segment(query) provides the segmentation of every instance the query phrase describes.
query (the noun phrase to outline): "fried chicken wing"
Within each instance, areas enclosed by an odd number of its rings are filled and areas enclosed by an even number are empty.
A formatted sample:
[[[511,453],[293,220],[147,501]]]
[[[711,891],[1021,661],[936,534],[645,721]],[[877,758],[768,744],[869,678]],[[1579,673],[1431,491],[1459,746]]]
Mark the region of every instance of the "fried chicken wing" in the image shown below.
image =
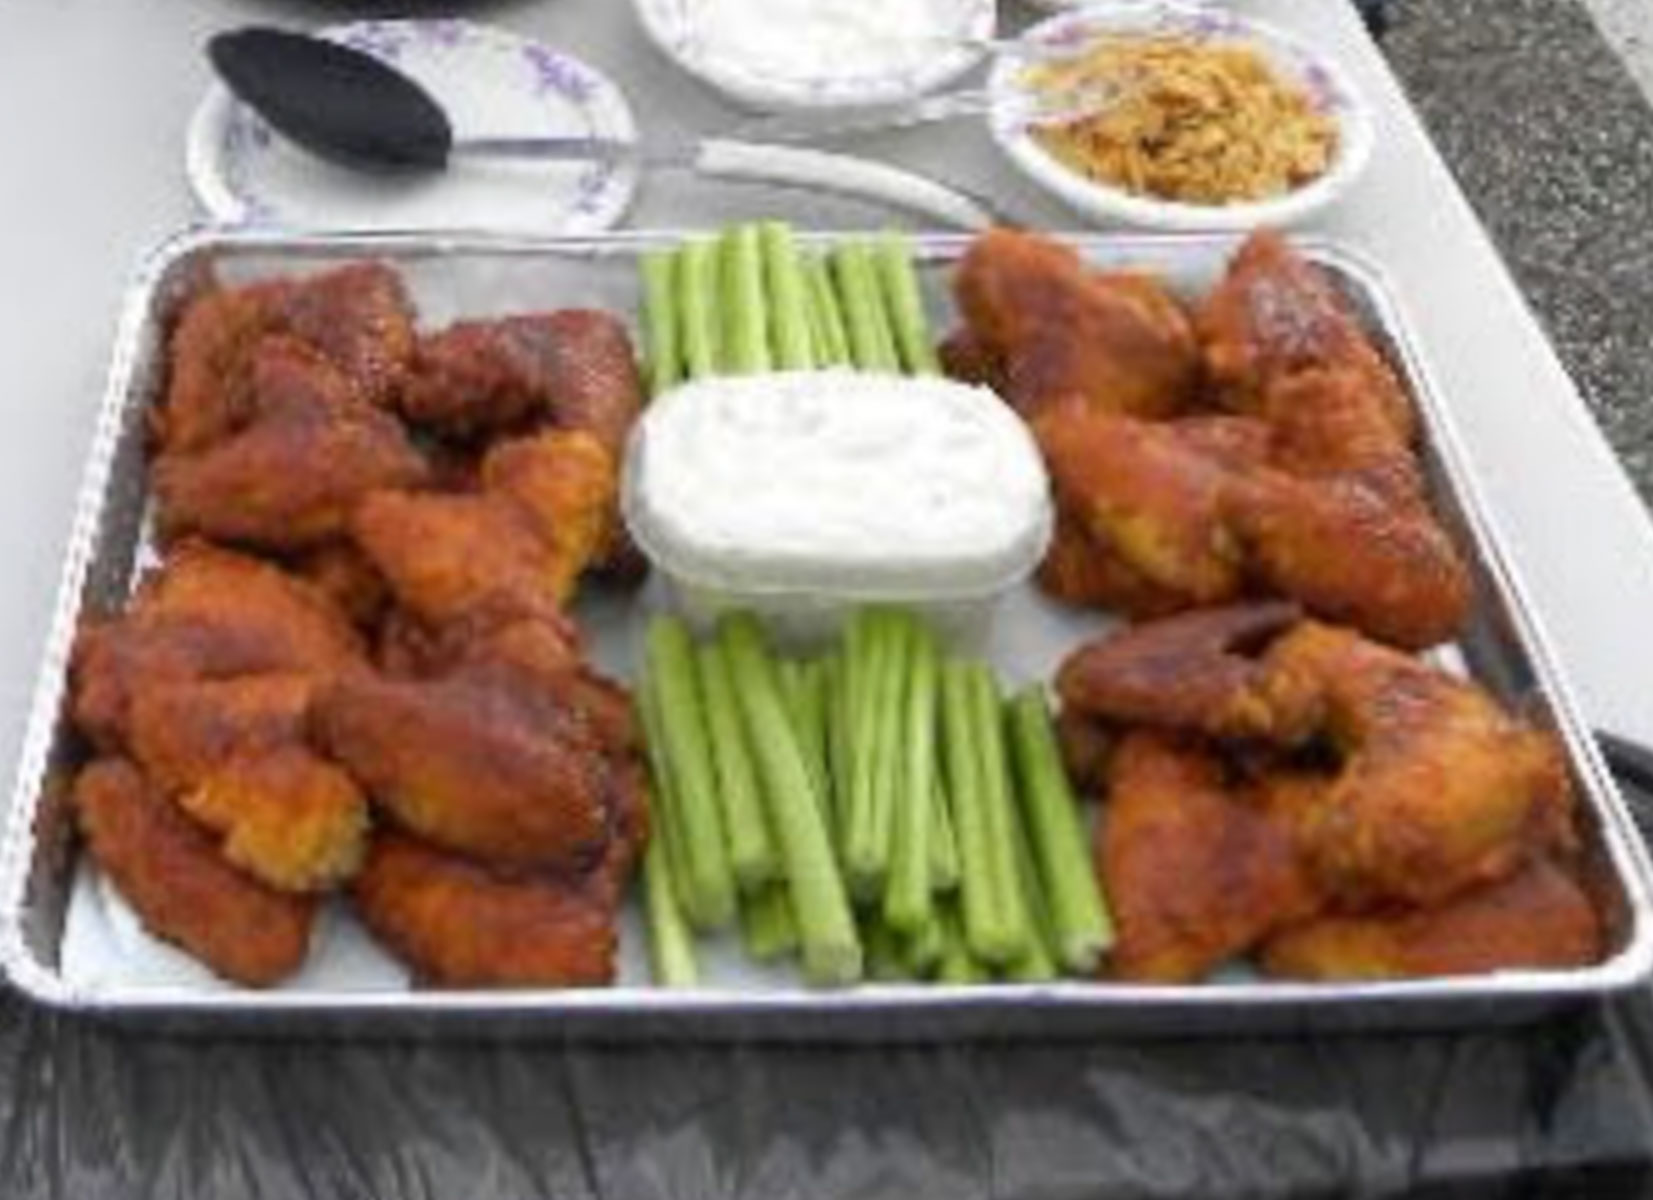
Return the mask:
[[[1141,421],[1075,405],[1050,409],[1034,426],[1049,469],[1059,509],[1095,541],[1106,546],[1121,565],[1157,592],[1177,598],[1181,607],[1222,602],[1238,594],[1242,577],[1239,551],[1224,522],[1223,499],[1230,472],[1212,454],[1189,442],[1176,424]],[[1132,597],[1122,589],[1117,598],[1128,602]]]
[[[307,344],[339,368],[361,399],[381,404],[397,389],[413,349],[412,310],[397,274],[384,264],[358,262],[303,280],[273,280],[236,288],[214,288],[196,299],[184,310],[169,346],[170,375],[166,399],[153,421],[158,442],[169,452],[198,452],[240,428],[253,416],[252,360],[260,345],[271,335],[285,335]]]
[[[1336,769],[1311,803],[1299,803],[1289,815],[1295,841],[1312,864],[1322,885],[1342,903],[1434,904],[1467,888],[1508,875],[1536,853],[1572,843],[1571,790],[1556,738],[1513,718],[1479,687],[1344,629],[1306,620],[1281,635],[1283,612],[1271,606],[1255,606],[1161,621],[1081,649],[1065,663],[1057,678],[1064,705],[1091,716],[1202,732],[1219,737],[1249,737],[1292,750],[1322,740],[1338,760]]]
[[[255,756],[304,742],[310,705],[316,686],[315,676],[291,672],[238,676],[226,679],[157,680],[145,683],[132,696],[125,738],[129,751],[151,781],[168,793],[193,787],[237,757]]]
[[[1192,744],[1154,733],[1134,732],[1123,738],[1113,753],[1107,798],[1097,836],[1096,860],[1114,912],[1119,935],[1109,959],[1113,976],[1139,982],[1176,983],[1196,980],[1228,959],[1246,951],[1271,932],[1317,912],[1320,901],[1286,834],[1272,823],[1266,813],[1247,803],[1227,782],[1220,759]]]
[[[602,850],[607,828],[604,791],[606,764],[593,748],[545,719],[544,709],[523,699],[522,690],[496,678],[462,677],[424,681],[359,678],[339,682],[318,700],[316,722],[324,747],[363,783],[374,800],[406,828],[445,848],[506,866],[570,869],[587,866]]]
[[[389,593],[385,580],[356,544],[344,539],[321,544],[290,559],[288,564],[294,575],[304,580],[325,597],[358,628],[368,632],[376,631],[389,605]]]
[[[1282,235],[1265,229],[1250,236],[1234,257],[1222,282],[1207,298],[1197,317],[1207,371],[1232,406],[1242,411],[1258,411],[1275,384],[1301,372],[1335,367],[1359,375],[1400,439],[1410,444],[1417,421],[1404,389],[1325,274],[1291,248]]]
[[[1223,502],[1228,527],[1242,547],[1247,574],[1267,591],[1294,598],[1319,617],[1353,626],[1388,643],[1421,650],[1451,639],[1467,619],[1472,599],[1472,584],[1467,567],[1448,534],[1425,510],[1388,503],[1369,489],[1345,480],[1304,481],[1278,472],[1257,472],[1229,480]]]
[[[373,933],[410,964],[423,981],[441,986],[470,987],[588,986],[612,982],[617,941],[614,908],[600,881],[580,877],[532,876],[500,878],[481,866],[423,844],[415,839],[388,830],[376,837],[354,890],[357,908]]]
[[[1141,617],[1159,616],[1180,611],[1187,606],[1187,596],[1156,584],[1121,559],[1108,541],[1094,533],[1078,516],[1058,508],[1052,540],[1035,574],[1038,584],[1049,596],[1070,605],[1105,608]]]
[[[266,562],[199,542],[186,542],[172,549],[162,566],[145,579],[123,615],[83,627],[70,665],[75,723],[101,746],[119,746],[134,694],[164,682],[278,672],[299,672],[322,678],[361,667],[365,661],[361,642],[349,623],[318,591]]]
[[[345,532],[349,516],[362,497],[375,490],[414,487],[427,479],[427,466],[394,417],[360,400],[345,375],[303,343],[275,336],[264,341],[254,353],[251,369],[254,417],[240,429],[197,453],[161,455],[153,472],[162,536],[198,533],[217,540],[277,551],[312,547],[335,539]]]
[[[521,506],[500,496],[381,492],[368,496],[352,515],[353,538],[386,581],[396,600],[419,620],[438,627],[488,606],[523,614],[556,613],[564,597],[566,566],[540,537]]]
[[[293,744],[229,759],[176,795],[181,808],[205,827],[222,836],[221,850],[228,861],[267,885],[285,892],[325,891],[348,880],[361,864],[368,830],[368,804],[351,776],[302,746]]]
[[[577,431],[550,431],[530,437],[499,443],[488,454],[481,467],[486,490],[517,503],[551,553],[549,587],[561,601],[569,598],[581,574],[613,543],[619,530],[617,462],[592,433]]]
[[[158,795],[129,762],[107,758],[88,765],[76,779],[73,804],[92,856],[152,933],[182,947],[223,977],[251,986],[272,986],[299,968],[305,957],[316,910],[314,900],[270,889],[223,860],[210,836]]]
[[[1514,875],[1461,894],[1443,907],[1367,915],[1322,917],[1277,933],[1264,946],[1261,962],[1270,975],[1312,980],[1369,980],[1471,974],[1518,969],[1559,969],[1586,965],[1600,959],[1604,942],[1601,922],[1584,890],[1570,874],[1550,861],[1539,859]]]
[[[1002,364],[1005,397],[1025,415],[1034,416],[1053,404],[1077,400],[1107,412],[1147,417],[1168,417],[1186,408],[1201,374],[1200,357],[1190,322],[1178,303],[1149,278],[1131,275],[1100,275],[1087,269],[1073,251],[1044,237],[996,229],[977,238],[959,265],[954,287],[958,303],[989,361]]]
[[[607,450],[615,463],[622,461],[630,431],[643,407],[642,378],[625,324],[610,312],[588,309],[568,309],[552,313],[548,319],[553,335],[551,358],[551,404],[553,421],[559,428],[588,432]]]
[[[555,379],[554,349],[558,334],[548,314],[529,314],[494,320],[462,321],[419,340],[399,404],[410,422],[446,436],[463,438],[520,427],[529,420],[549,413]]]
[[[1316,369],[1294,374],[1271,385],[1264,397],[1262,415],[1272,436],[1268,458],[1285,473],[1310,481],[1332,479],[1360,484],[1387,504],[1421,510],[1426,502],[1422,470],[1411,445],[1387,412],[1384,399],[1361,373],[1345,369]]]

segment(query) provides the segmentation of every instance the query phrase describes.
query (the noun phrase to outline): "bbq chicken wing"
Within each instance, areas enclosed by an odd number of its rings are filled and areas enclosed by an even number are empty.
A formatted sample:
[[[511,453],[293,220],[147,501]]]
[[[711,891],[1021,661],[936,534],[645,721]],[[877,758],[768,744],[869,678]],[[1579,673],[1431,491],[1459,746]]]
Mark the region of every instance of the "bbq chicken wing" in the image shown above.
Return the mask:
[[[347,621],[319,592],[267,562],[197,542],[186,542],[172,549],[162,566],[143,582],[124,614],[83,628],[71,662],[72,709],[77,725],[102,747],[119,745],[126,729],[133,697],[150,687],[170,682],[292,671],[323,679],[364,666],[363,645]]]
[[[1600,919],[1583,888],[1566,870],[1542,858],[1510,877],[1469,890],[1441,907],[1365,915],[1328,915],[1274,934],[1264,946],[1261,963],[1270,975],[1312,980],[1372,980],[1485,973],[1513,969],[1559,969],[1586,965],[1600,959],[1604,942]]]
[[[464,438],[515,428],[550,411],[553,384],[555,330],[546,314],[531,314],[495,320],[462,321],[419,340],[399,404],[408,421],[444,436]]]
[[[154,420],[157,439],[165,451],[197,452],[244,426],[254,415],[252,365],[257,349],[272,335],[284,335],[307,344],[340,370],[360,398],[382,405],[398,387],[412,353],[414,334],[411,308],[396,272],[382,264],[357,262],[304,280],[275,280],[237,288],[216,288],[195,299],[183,312],[169,346],[170,377],[165,401]]]
[[[1305,621],[1265,644],[1282,626],[1284,613],[1270,606],[1195,614],[1136,628],[1075,653],[1058,673],[1058,690],[1077,712],[1109,720],[1193,730],[1224,738],[1248,737],[1289,750],[1321,742],[1338,763],[1312,802],[1292,807],[1293,839],[1311,863],[1322,887],[1344,904],[1435,904],[1465,889],[1507,876],[1537,853],[1572,844],[1571,792],[1556,738],[1513,718],[1479,687],[1347,630]]]
[[[513,681],[472,677],[419,681],[360,678],[340,682],[320,698],[315,716],[324,747],[362,782],[376,802],[402,826],[441,847],[493,863],[516,868],[582,869],[601,853],[607,832],[606,762],[588,742],[547,721],[540,706],[525,702]]]
[[[997,229],[977,238],[961,262],[955,280],[955,295],[986,361],[994,364],[1008,400],[1025,415],[1035,416],[1051,405],[1077,400],[1107,412],[1153,418],[1172,416],[1187,407],[1200,376],[1200,358],[1191,323],[1179,304],[1150,279],[1132,275],[1100,275],[1086,268],[1074,252],[1046,238]]]
[[[346,375],[304,344],[287,338],[269,338],[254,353],[251,369],[254,416],[244,427],[197,453],[163,454],[153,468],[162,536],[197,533],[214,539],[267,550],[286,551],[324,544],[344,534],[353,507],[370,491],[413,487],[425,481],[428,468],[393,416],[358,399]]]
[[[296,971],[304,962],[316,910],[314,901],[268,888],[223,859],[209,835],[157,794],[129,762],[104,758],[84,768],[75,782],[72,802],[92,856],[152,933],[180,946],[226,979],[252,986],[271,986]]]
[[[484,487],[491,493],[514,501],[550,552],[548,585],[561,602],[570,597],[580,576],[612,546],[619,532],[617,461],[595,436],[585,431],[552,431],[499,444],[487,454],[482,467]]]
[[[1226,780],[1221,760],[1196,745],[1155,733],[1134,732],[1123,738],[1112,755],[1108,791],[1096,844],[1097,868],[1106,885],[1119,933],[1110,958],[1111,973],[1120,979],[1166,984],[1194,981],[1229,959],[1248,950],[1270,932],[1313,915],[1321,903],[1286,834],[1263,811],[1246,802]]]
[[[461,620],[481,609],[492,608],[526,614],[557,612],[565,596],[567,566],[540,536],[520,504],[492,494],[455,495],[380,491],[364,499],[352,517],[353,538],[386,581],[397,602],[419,620],[435,627]]]
[[[1403,388],[1324,273],[1293,250],[1280,233],[1260,230],[1243,244],[1218,287],[1210,294],[1197,317],[1206,368],[1230,405],[1241,411],[1258,411],[1267,405],[1270,390],[1281,381],[1305,371],[1336,368],[1359,376],[1401,440],[1411,443],[1417,420]]]
[[[387,830],[377,836],[353,889],[356,905],[368,927],[427,983],[455,987],[556,987],[602,985],[613,980],[617,939],[614,902],[601,878],[533,875],[502,878],[480,865],[443,852],[405,835]]]

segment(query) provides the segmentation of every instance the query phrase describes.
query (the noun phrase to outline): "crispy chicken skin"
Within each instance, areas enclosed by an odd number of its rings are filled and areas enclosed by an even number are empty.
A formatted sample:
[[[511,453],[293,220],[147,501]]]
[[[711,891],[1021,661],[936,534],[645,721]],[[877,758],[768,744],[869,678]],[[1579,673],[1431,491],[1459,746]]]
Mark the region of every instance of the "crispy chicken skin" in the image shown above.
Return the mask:
[[[588,986],[612,982],[617,941],[614,908],[606,882],[601,877],[497,876],[484,867],[390,830],[377,835],[353,890],[357,908],[373,933],[409,963],[422,981],[439,986],[466,987]]]
[[[389,604],[389,593],[384,579],[356,544],[345,539],[325,543],[291,558],[288,564],[293,574],[305,581],[325,597],[357,627],[368,634],[377,630]]]
[[[363,666],[363,647],[356,633],[327,599],[302,581],[261,560],[199,542],[185,542],[172,549],[161,567],[147,577],[123,614],[82,628],[71,664],[74,720],[99,746],[120,745],[134,694],[164,682],[275,672],[299,672],[323,678]]]
[[[1148,277],[1129,275],[1104,276],[1087,269],[1074,252],[1044,237],[995,229],[977,238],[961,261],[954,282],[955,297],[980,347],[977,362],[996,363],[1006,398],[1025,415],[1034,416],[1052,404],[1076,400],[1108,412],[1154,418],[1173,416],[1187,407],[1200,376],[1200,358],[1191,323],[1179,304]]]
[[[1385,399],[1359,372],[1343,369],[1316,369],[1294,374],[1271,385],[1264,398],[1262,417],[1271,434],[1270,459],[1283,472],[1307,480],[1336,479],[1360,484],[1386,503],[1420,509],[1426,502],[1422,471],[1407,435],[1397,428],[1385,407]]]
[[[1466,891],[1441,907],[1352,916],[1325,916],[1274,934],[1264,946],[1260,962],[1269,975],[1311,980],[1367,980],[1471,974],[1523,968],[1554,969],[1582,966],[1598,960],[1604,950],[1602,924],[1583,887],[1563,868],[1542,858],[1507,878]]]
[[[351,523],[354,539],[384,578],[397,601],[416,618],[435,627],[461,619],[483,607],[493,606],[523,613],[554,613],[562,606],[564,569],[553,548],[541,540],[527,514],[515,502],[490,494],[460,495],[382,492],[368,496],[356,510]]]
[[[73,802],[92,856],[153,934],[177,944],[227,979],[251,986],[270,986],[294,972],[304,962],[315,913],[313,900],[270,889],[226,862],[206,833],[154,792],[129,762],[105,758],[83,768],[74,785]]]
[[[232,758],[177,794],[178,805],[204,826],[222,836],[221,850],[228,861],[267,885],[283,891],[302,892],[327,890],[349,880],[362,860],[369,827],[367,802],[350,775],[302,746],[295,744]]]
[[[554,594],[564,601],[571,595],[579,578],[613,543],[619,530],[617,461],[596,437],[587,431],[553,431],[497,444],[482,462],[483,485],[489,492],[515,502],[550,551],[550,576],[547,581]]]
[[[168,792],[194,787],[233,759],[303,743],[316,680],[309,674],[288,672],[241,676],[215,680],[191,679],[151,682],[134,691],[125,739],[130,752],[152,782]]]
[[[1414,506],[1389,504],[1368,489],[1346,480],[1306,481],[1278,472],[1259,472],[1232,478],[1224,493],[1225,524],[1242,547],[1247,576],[1262,591],[1294,598],[1319,617],[1353,626],[1381,640],[1409,649],[1423,649],[1450,640],[1468,617],[1473,595],[1469,572],[1450,537],[1428,513]]]
[[[1075,405],[1063,405],[1038,420],[1034,430],[1047,462],[1059,508],[1095,541],[1105,545],[1120,562],[1155,591],[1175,596],[1181,608],[1221,602],[1237,596],[1241,582],[1239,551],[1224,522],[1222,505],[1229,472],[1212,456],[1186,441],[1176,423],[1147,422]]]
[[[362,400],[383,404],[399,385],[412,351],[414,335],[411,309],[397,273],[381,263],[355,263],[303,280],[274,280],[237,288],[210,290],[187,306],[170,341],[170,375],[166,399],[154,422],[158,442],[169,452],[197,452],[242,427],[252,416],[252,360],[264,339],[281,333],[309,345],[340,369]]]
[[[519,868],[580,869],[600,854],[606,831],[604,760],[583,739],[547,722],[543,707],[526,701],[515,683],[495,677],[470,677],[423,681],[362,678],[342,681],[321,696],[314,716],[323,747],[363,783],[376,802],[404,827],[442,847],[494,863]]]
[[[428,476],[427,466],[393,416],[360,400],[344,374],[304,344],[288,338],[267,338],[255,351],[251,369],[254,418],[242,428],[195,454],[163,454],[153,467],[162,536],[196,533],[221,541],[278,551],[321,545],[342,535],[355,504],[370,491],[418,486]]]
[[[1249,949],[1269,933],[1317,912],[1320,901],[1286,834],[1266,813],[1235,794],[1218,757],[1193,743],[1150,732],[1132,732],[1120,741],[1111,758],[1107,799],[1096,837],[1097,867],[1106,882],[1119,933],[1108,964],[1114,977],[1137,982],[1176,983],[1194,981],[1225,961]]]
[[[1288,750],[1323,742],[1338,760],[1335,771],[1313,801],[1295,806],[1290,821],[1295,842],[1310,861],[1323,888],[1342,903],[1434,904],[1468,888],[1506,876],[1539,852],[1571,846],[1571,792],[1555,737],[1512,718],[1481,688],[1345,629],[1304,621],[1281,633],[1286,616],[1277,606],[1257,606],[1186,616],[1137,628],[1073,654],[1059,672],[1058,687],[1065,706],[1094,717],[1230,737],[1250,737]]]
[[[1278,232],[1266,230],[1251,234],[1234,257],[1223,280],[1209,295],[1196,317],[1208,373],[1229,405],[1241,411],[1255,411],[1267,405],[1268,392],[1281,381],[1306,371],[1338,367],[1361,377],[1400,438],[1409,443],[1415,434],[1416,416],[1398,379],[1364,333],[1357,319],[1320,269],[1299,255]]]

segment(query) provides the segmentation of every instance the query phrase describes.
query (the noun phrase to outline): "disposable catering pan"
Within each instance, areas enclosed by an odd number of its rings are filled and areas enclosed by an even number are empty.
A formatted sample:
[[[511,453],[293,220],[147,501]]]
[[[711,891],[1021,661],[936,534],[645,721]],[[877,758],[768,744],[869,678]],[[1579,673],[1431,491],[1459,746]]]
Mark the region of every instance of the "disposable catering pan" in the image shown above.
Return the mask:
[[[453,991],[410,988],[404,979],[366,973],[326,976],[307,971],[278,991],[239,990],[205,976],[128,977],[117,954],[88,973],[77,914],[91,892],[63,804],[65,780],[85,752],[63,718],[68,653],[80,617],[118,607],[146,553],[145,416],[163,381],[163,337],[180,304],[214,272],[229,282],[314,270],[350,257],[381,257],[402,269],[427,324],[530,308],[594,305],[635,312],[637,255],[668,234],[543,241],[414,234],[291,237],[230,231],[182,234],[148,256],[131,291],[89,460],[0,857],[0,960],[15,987],[47,1006],[175,1029],[278,1033],[339,1031],[361,1036],[419,1031],[596,1036],[837,1040],[1251,1032],[1338,1028],[1459,1027],[1516,1022],[1631,987],[1647,978],[1653,964],[1646,859],[1627,812],[1581,723],[1575,702],[1478,493],[1445,406],[1381,275],[1356,253],[1326,241],[1297,241],[1344,289],[1408,383],[1424,418],[1426,465],[1436,508],[1473,560],[1479,602],[1457,652],[1465,669],[1510,705],[1555,728],[1569,751],[1592,879],[1610,931],[1605,959],[1583,969],[1360,984],[1302,984],[1229,973],[1201,986],[1159,987],[1080,981],[1033,985],[874,984],[838,991],[811,991],[784,977],[716,967],[695,990],[660,990],[649,986],[635,918],[627,918],[619,986],[598,990]],[[1148,267],[1191,295],[1216,283],[1234,243],[1224,238],[1077,236],[1068,239],[1100,264]],[[1059,653],[1038,640],[1053,619],[1030,590],[1006,601],[986,649],[1012,678],[1046,678]],[[624,673],[636,607],[610,603],[585,613],[601,662]],[[965,238],[919,238],[929,298],[939,319],[944,309],[946,268],[967,246]],[[335,932],[352,924],[342,900],[324,923]],[[1077,636],[1106,623],[1097,616]],[[353,945],[372,949],[357,929]]]

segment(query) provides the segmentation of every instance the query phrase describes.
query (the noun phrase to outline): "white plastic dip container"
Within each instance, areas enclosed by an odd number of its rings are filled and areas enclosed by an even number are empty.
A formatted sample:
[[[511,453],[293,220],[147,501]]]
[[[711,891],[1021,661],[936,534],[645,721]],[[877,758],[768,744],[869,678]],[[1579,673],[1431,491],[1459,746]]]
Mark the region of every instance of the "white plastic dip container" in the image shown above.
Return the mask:
[[[732,377],[691,383],[657,398],[639,423],[630,442],[623,497],[624,516],[631,534],[671,586],[676,608],[700,624],[733,607],[754,610],[794,640],[830,634],[847,608],[867,601],[908,604],[962,637],[982,627],[996,597],[1031,574],[1048,544],[1052,519],[1047,476],[1035,443],[1021,419],[990,390],[949,381],[833,370]]]

